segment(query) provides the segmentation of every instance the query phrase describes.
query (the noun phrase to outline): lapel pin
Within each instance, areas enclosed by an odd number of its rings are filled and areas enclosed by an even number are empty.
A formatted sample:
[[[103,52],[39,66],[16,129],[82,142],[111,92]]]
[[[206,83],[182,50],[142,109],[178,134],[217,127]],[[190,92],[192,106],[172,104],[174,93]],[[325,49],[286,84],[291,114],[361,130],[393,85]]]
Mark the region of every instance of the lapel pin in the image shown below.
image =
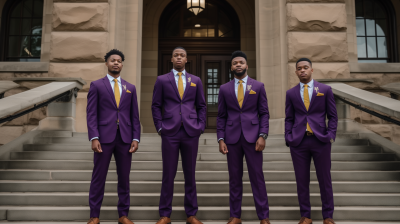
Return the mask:
[[[191,77],[188,77],[188,82],[191,82]]]
[[[250,91],[252,87],[252,85],[247,85],[247,91]]]
[[[124,90],[126,90],[126,85],[123,85]]]

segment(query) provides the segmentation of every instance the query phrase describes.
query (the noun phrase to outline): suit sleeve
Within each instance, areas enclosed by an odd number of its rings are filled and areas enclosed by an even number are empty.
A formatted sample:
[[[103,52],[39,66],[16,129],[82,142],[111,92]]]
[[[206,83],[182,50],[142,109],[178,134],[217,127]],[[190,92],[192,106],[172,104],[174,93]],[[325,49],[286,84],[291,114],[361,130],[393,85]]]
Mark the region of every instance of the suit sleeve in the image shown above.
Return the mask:
[[[90,140],[96,137],[100,137],[99,135],[98,126],[97,121],[98,123],[98,116],[97,112],[98,108],[98,93],[97,88],[94,82],[92,82],[90,86],[90,88],[87,97],[88,102],[87,103],[87,110],[86,108],[87,116],[87,124],[89,139]]]
[[[131,113],[132,129],[133,139],[136,139],[140,141],[140,137],[141,127],[140,123],[138,105],[136,88],[134,85],[133,88],[132,94],[133,94],[132,98],[131,109]]]
[[[218,98],[218,106],[217,125],[217,140],[222,139],[220,138],[225,139],[225,132],[227,116],[227,108],[225,99],[222,88],[220,88]]]
[[[266,93],[265,88],[263,83],[260,90],[260,93],[258,103],[258,112],[260,121],[259,132],[258,134],[265,133],[263,134],[268,134],[269,132],[269,115],[268,102]]]
[[[196,101],[195,103],[199,121],[202,125],[202,130],[200,131],[204,132],[206,123],[206,104],[204,96],[203,88],[202,83],[200,79],[197,80],[199,80],[197,83]]]
[[[285,112],[286,115],[285,120],[285,136],[286,146],[288,146],[289,148],[288,141],[288,135],[291,134],[294,122],[294,109],[289,95],[287,91],[286,93]]]
[[[157,131],[162,127],[162,112],[163,102],[162,95],[163,93],[162,84],[159,77],[158,77],[154,86],[152,102],[152,114],[155,127]]]
[[[326,101],[327,99],[326,106],[326,110],[328,122],[328,133],[334,141],[336,137],[337,126],[338,124],[338,118],[337,114],[336,105],[333,93],[331,88],[328,89],[327,94]]]

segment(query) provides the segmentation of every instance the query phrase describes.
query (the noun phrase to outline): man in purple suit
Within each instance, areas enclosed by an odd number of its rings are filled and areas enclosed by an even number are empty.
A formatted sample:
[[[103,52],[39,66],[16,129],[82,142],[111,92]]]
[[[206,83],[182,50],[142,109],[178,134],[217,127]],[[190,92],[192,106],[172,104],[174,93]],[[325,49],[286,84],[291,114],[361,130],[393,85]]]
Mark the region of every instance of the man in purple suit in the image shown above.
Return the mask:
[[[313,159],[319,185],[322,203],[322,213],[325,224],[334,224],[333,217],[334,206],[331,176],[330,172],[331,166],[331,144],[335,141],[338,120],[334,97],[330,86],[318,82],[312,79],[313,70],[311,61],[305,57],[297,61],[296,66],[296,74],[301,82],[286,93],[286,104],[285,135],[286,144],[290,149],[296,178],[297,186],[298,199],[300,207],[301,218],[299,224],[312,224],[309,186],[310,182],[310,170],[311,158]],[[328,127],[326,124],[325,118],[328,118]]]
[[[231,81],[221,86],[219,91],[218,106],[217,129],[217,135],[220,152],[227,155],[229,175],[230,195],[230,217],[228,224],[241,224],[241,208],[243,189],[243,184],[242,180],[243,172],[243,156],[245,156],[254,199],[257,214],[261,224],[269,224],[269,209],[268,200],[263,172],[263,152],[265,145],[265,141],[268,135],[269,129],[269,115],[267,98],[263,83],[257,81],[248,77],[247,72],[248,67],[247,62],[247,57],[242,51],[236,51],[232,53],[231,69],[235,78]]]
[[[91,83],[89,92],[87,97],[88,101],[87,108],[87,123],[89,139],[92,143],[92,149],[94,152],[94,165],[89,195],[90,217],[88,224],[96,224],[100,223],[99,217],[101,205],[103,200],[105,183],[109,165],[113,153],[114,154],[118,177],[118,192],[119,200],[118,202],[119,224],[134,224],[127,217],[129,212],[130,204],[130,184],[129,177],[131,166],[132,153],[137,151],[140,138],[140,134],[141,126],[140,125],[136,90],[135,86],[120,78],[120,73],[123,66],[124,56],[122,52],[114,49],[107,53],[105,57],[106,65],[108,68],[108,74],[103,78]]]
[[[164,75],[158,76],[154,89],[152,103],[152,113],[155,126],[162,139],[162,151],[163,169],[162,186],[159,207],[159,212],[160,218],[157,224],[167,224],[171,223],[170,217],[172,210],[172,204],[174,184],[174,179],[176,175],[180,150],[182,160],[182,165],[185,181],[185,194],[184,205],[188,224],[202,224],[195,216],[198,210],[196,187],[195,174],[199,140],[200,135],[204,132],[206,119],[206,105],[204,97],[202,82],[199,77],[188,73],[185,69],[185,64],[187,61],[187,52],[183,47],[178,47],[173,50],[171,61],[173,64],[173,69],[168,73]]]

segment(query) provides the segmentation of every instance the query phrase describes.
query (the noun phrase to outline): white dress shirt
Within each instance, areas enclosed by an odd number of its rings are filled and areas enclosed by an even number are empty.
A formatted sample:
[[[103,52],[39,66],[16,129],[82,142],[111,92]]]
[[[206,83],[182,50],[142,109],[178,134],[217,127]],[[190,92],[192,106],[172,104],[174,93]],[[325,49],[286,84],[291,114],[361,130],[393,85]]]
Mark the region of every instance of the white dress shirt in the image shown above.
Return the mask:
[[[243,89],[243,96],[245,96],[246,88],[248,79],[248,75],[246,75],[246,77],[242,79],[240,79],[244,82],[242,83]],[[234,77],[235,83],[235,94],[237,99],[238,95],[238,88],[240,83],[239,82],[240,80],[239,79],[235,78]]]
[[[184,69],[182,72],[182,77],[184,92],[186,88],[186,81],[187,83],[186,76],[186,72]],[[179,77],[178,73],[180,73],[174,69],[172,69],[173,73],[174,73],[174,77],[176,82],[177,88],[179,89],[178,83],[179,81]]]
[[[114,87],[115,83],[114,79],[115,79],[114,77],[108,74],[107,73],[107,78],[109,79],[111,86],[111,87],[114,93]],[[119,88],[120,96],[121,98],[122,94],[122,88],[121,79],[120,75],[117,79]],[[99,137],[93,137],[90,141],[94,140],[95,139],[99,139]],[[131,141],[135,141],[139,142],[139,140],[138,139],[134,139]]]
[[[313,78],[308,84],[307,82],[308,87],[306,88],[308,88],[309,98],[310,104],[311,102],[311,100],[313,92],[314,87],[314,83]],[[304,104],[304,88],[305,88],[304,86],[305,84],[301,82],[300,83],[300,92],[301,98]],[[307,127],[306,130],[307,132]]]

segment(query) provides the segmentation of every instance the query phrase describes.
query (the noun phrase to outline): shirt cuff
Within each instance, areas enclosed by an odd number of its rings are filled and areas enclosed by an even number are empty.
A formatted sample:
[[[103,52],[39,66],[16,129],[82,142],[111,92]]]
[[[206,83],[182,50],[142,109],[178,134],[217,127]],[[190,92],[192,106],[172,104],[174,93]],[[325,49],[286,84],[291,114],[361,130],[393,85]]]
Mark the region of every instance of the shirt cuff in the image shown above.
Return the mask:
[[[159,132],[163,129],[161,128],[157,131]]]
[[[139,143],[141,142],[137,139],[133,139],[132,141],[137,141]]]
[[[265,135],[265,133],[260,133],[259,136],[261,136]]]
[[[224,140],[224,138],[220,138],[219,140],[218,138],[218,144],[220,140]]]
[[[94,140],[95,139],[99,139],[99,137],[92,137],[94,138],[90,139],[90,141]]]

